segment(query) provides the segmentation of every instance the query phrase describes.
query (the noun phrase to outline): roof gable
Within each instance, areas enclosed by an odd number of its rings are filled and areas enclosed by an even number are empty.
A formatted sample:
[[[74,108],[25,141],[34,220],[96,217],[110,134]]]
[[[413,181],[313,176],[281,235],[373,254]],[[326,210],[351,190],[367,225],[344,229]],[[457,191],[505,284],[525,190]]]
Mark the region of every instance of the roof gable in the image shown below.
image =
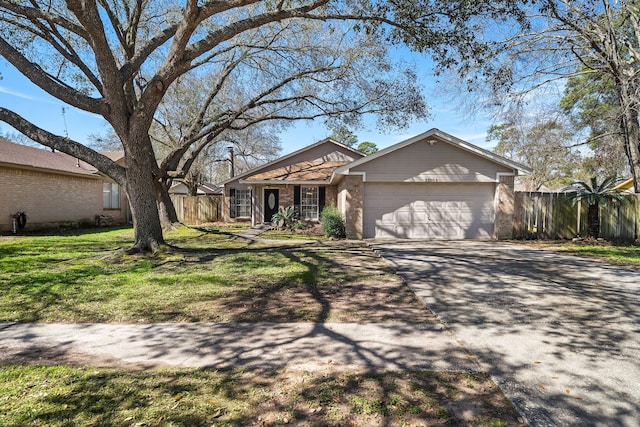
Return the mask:
[[[263,165],[224,181],[218,185],[225,185],[237,181],[250,183],[257,182],[303,182],[328,180],[332,175],[335,168],[346,164],[365,155],[354,149],[329,138],[327,138]]]
[[[467,142],[439,130],[433,127],[433,129],[386,148],[375,153],[338,168],[335,171],[336,175],[348,175],[351,170],[387,156],[413,144],[420,142],[425,142],[432,144],[438,141],[446,143],[463,150],[469,153],[508,169],[513,169],[519,173],[526,174],[532,172],[529,168]]]

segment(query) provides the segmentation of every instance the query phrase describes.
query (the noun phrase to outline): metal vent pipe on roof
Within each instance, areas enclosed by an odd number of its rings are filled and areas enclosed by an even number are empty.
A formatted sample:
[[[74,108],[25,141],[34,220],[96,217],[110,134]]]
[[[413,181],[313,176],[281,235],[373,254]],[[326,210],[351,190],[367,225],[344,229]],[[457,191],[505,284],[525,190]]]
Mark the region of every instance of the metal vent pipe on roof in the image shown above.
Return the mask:
[[[228,153],[229,159],[228,157],[229,163],[229,175],[232,179],[235,175],[234,153],[234,148],[230,145],[228,148]]]

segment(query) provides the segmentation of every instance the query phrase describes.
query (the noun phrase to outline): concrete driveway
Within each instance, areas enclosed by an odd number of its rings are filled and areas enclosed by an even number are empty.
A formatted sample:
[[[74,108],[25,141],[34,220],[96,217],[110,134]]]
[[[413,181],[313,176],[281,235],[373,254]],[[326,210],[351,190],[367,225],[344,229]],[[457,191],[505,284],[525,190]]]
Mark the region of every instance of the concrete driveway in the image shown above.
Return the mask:
[[[402,276],[431,310],[435,312],[491,375],[532,426],[572,425],[640,426],[640,272],[588,259],[539,250],[523,245],[493,242],[379,242],[372,242],[373,248]]]

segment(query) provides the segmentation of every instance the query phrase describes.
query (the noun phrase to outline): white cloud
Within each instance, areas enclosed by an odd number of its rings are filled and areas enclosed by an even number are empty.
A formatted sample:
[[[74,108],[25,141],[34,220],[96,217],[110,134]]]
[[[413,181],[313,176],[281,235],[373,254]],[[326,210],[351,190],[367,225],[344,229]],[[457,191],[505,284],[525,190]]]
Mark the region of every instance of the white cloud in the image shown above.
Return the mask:
[[[0,93],[2,93],[23,99],[40,102],[44,102],[52,104],[55,102],[49,100],[28,94],[25,93],[12,90],[3,86],[0,86]]]

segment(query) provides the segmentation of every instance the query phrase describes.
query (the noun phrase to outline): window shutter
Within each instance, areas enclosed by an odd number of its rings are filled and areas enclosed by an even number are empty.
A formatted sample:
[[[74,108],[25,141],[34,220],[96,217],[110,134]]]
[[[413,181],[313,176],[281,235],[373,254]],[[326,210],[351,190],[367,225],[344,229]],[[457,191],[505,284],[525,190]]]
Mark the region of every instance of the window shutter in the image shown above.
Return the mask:
[[[300,211],[301,197],[301,186],[295,186],[293,187],[294,195],[294,209],[300,216],[301,209]]]
[[[234,188],[230,188],[229,193],[229,214],[230,218],[236,218],[236,207],[235,194],[235,190]]]
[[[326,203],[325,199],[326,197],[326,187],[321,185],[318,189],[318,213],[320,214],[324,208]]]

